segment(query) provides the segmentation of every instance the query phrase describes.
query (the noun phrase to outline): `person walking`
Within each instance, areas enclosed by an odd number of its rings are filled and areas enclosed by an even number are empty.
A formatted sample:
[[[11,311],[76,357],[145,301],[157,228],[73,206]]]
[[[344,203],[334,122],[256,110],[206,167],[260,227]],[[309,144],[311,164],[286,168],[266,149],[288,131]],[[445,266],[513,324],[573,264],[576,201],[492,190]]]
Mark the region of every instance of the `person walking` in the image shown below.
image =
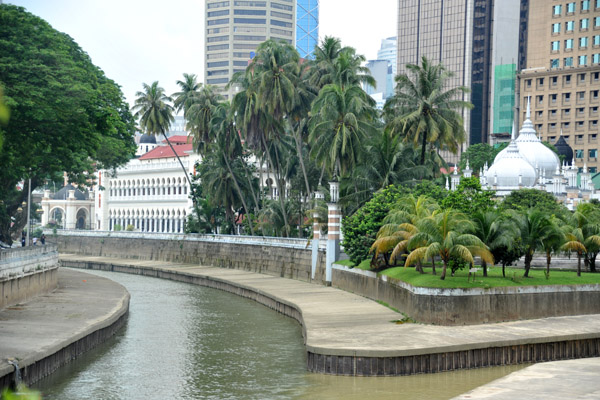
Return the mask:
[[[41,244],[44,245],[45,245],[45,242],[46,238],[44,234],[42,233],[41,237],[40,238]]]
[[[21,241],[22,247],[25,247],[26,239],[26,234],[23,230],[22,235]]]

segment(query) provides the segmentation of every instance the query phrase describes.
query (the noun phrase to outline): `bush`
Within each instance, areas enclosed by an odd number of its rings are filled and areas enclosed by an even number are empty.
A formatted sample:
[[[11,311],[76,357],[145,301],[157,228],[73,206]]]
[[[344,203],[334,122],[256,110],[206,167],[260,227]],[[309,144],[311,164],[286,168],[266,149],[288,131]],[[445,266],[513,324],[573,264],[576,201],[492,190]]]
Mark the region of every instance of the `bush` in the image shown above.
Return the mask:
[[[33,232],[33,237],[40,238],[43,233],[43,229],[41,228],[36,228]]]
[[[378,231],[382,225],[382,221],[399,198],[408,193],[407,189],[400,186],[389,185],[391,186],[376,193],[373,198],[366,203],[352,215],[344,218],[342,226],[342,231],[344,235],[343,245],[346,253],[349,257],[357,266],[360,262],[369,257],[369,250],[375,239]]]
[[[126,231],[133,231],[135,230],[135,226],[131,224],[129,224],[128,226],[127,224]]]
[[[122,230],[122,226],[119,224],[115,224],[114,227],[114,231],[120,231]]]

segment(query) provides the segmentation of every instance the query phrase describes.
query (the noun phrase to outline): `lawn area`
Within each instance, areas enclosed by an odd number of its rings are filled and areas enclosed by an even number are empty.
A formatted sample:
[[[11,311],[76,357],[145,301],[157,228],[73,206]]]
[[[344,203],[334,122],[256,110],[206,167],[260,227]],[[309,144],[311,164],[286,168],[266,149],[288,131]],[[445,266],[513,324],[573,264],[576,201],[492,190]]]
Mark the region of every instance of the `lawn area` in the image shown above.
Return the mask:
[[[467,282],[468,273],[467,269],[457,271],[454,276],[450,276],[450,270],[447,271],[446,279],[442,281],[440,277],[442,269],[440,265],[436,267],[437,275],[432,275],[431,267],[424,267],[425,274],[420,274],[413,268],[396,267],[383,270],[379,274],[388,276],[405,282],[418,287],[445,288],[482,288],[528,286],[593,284],[600,283],[600,273],[590,273],[582,272],[582,277],[577,277],[576,271],[570,271],[550,270],[550,279],[546,279],[544,270],[536,269],[531,269],[528,278],[523,278],[524,268],[506,268],[506,278],[502,277],[502,267],[488,267],[488,277],[483,277],[481,268],[477,273],[473,282],[473,277]],[[369,260],[365,260],[356,266],[349,260],[343,260],[335,263],[370,271]]]

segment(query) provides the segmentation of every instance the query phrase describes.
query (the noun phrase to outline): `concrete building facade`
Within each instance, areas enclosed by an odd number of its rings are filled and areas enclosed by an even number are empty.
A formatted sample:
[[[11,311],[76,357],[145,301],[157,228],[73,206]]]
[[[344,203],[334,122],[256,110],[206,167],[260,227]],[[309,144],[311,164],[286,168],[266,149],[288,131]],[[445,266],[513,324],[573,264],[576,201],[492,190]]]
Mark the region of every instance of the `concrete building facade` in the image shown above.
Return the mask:
[[[226,0],[207,0],[205,7],[206,30],[205,35],[205,64],[204,83],[215,86],[221,94],[229,98],[235,93],[235,87],[226,92],[224,88],[231,79],[234,73],[244,71],[254,55],[259,44],[269,39],[282,40],[292,45],[296,44],[296,0],[258,1]]]
[[[586,166],[590,173],[597,173],[599,165],[598,152],[600,148],[598,127],[600,99],[600,0],[565,1],[529,0],[525,65],[518,76],[519,104],[524,105],[530,96],[532,107],[532,119],[535,129],[543,141],[554,143],[562,136],[567,143],[574,149],[575,163],[581,173]],[[521,107],[519,117],[522,122],[525,117],[525,107]]]

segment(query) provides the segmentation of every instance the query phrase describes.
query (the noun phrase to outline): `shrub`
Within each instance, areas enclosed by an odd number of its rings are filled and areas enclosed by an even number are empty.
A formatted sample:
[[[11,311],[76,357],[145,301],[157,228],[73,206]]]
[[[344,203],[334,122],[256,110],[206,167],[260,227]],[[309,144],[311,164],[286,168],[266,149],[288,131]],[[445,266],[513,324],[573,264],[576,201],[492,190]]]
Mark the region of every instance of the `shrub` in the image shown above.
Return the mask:
[[[352,215],[343,219],[342,231],[344,235],[343,245],[346,253],[352,262],[358,264],[363,260],[369,257],[369,250],[375,239],[378,231],[382,225],[382,221],[399,198],[409,192],[404,187],[391,185],[390,186],[376,193],[373,198],[366,203]]]
[[[129,224],[128,226],[127,224],[126,231],[133,231],[135,230],[135,226],[131,224]]]
[[[114,231],[120,231],[122,230],[122,226],[119,224],[115,224],[114,227]]]

